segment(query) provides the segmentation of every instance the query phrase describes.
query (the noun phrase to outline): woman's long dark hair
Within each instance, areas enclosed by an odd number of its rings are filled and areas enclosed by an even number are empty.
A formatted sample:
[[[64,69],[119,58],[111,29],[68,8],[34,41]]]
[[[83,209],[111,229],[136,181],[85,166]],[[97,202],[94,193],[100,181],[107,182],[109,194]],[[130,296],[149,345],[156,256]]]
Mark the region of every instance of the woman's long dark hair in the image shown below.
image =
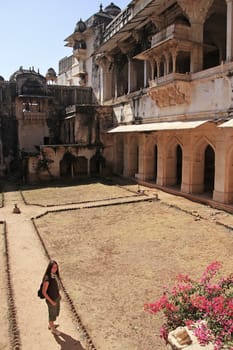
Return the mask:
[[[46,274],[50,279],[51,275],[51,270],[53,265],[55,264],[57,265],[57,269],[56,274],[60,280],[60,277],[58,264],[55,260],[51,260],[48,265],[44,275],[45,278]]]

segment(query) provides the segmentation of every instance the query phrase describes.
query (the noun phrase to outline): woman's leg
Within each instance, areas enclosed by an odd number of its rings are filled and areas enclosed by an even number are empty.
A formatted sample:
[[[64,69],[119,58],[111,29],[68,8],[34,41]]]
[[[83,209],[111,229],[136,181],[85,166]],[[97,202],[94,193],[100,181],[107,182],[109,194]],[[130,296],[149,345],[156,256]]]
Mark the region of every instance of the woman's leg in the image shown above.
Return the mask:
[[[54,306],[50,304],[50,303],[46,301],[48,306],[48,310],[49,322],[48,328],[50,329],[53,334],[59,335],[61,333],[55,329],[59,325],[55,325],[54,322],[55,322],[58,315],[59,315],[60,309],[60,299],[58,300],[56,300],[56,305]]]

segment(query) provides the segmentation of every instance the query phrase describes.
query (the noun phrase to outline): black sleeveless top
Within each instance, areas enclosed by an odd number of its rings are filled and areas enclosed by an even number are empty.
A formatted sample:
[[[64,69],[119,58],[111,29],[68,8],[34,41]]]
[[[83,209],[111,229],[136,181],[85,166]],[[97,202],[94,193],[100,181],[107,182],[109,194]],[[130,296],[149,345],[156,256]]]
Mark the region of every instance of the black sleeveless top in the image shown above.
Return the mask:
[[[49,282],[48,289],[47,288],[47,293],[51,299],[55,301],[59,296],[59,288],[58,283],[56,279],[50,276],[46,275],[44,279],[44,281]]]

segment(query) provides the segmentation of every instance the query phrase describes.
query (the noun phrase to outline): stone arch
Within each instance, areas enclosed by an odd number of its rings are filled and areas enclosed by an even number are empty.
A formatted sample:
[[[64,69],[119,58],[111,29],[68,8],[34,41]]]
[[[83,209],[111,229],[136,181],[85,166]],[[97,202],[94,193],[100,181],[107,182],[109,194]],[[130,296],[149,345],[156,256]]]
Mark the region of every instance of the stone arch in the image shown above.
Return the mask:
[[[173,138],[168,145],[167,151],[166,166],[166,185],[177,186],[181,187],[182,179],[183,157],[183,146],[181,142],[178,138]]]
[[[94,154],[90,160],[90,169],[91,175],[96,175],[100,174],[105,166],[105,159],[102,155],[100,151],[101,150],[97,150],[95,154],[95,156]]]
[[[214,180],[215,170],[214,166],[215,164],[215,148],[211,142],[208,139],[204,138],[197,143],[193,151],[193,161],[191,174],[192,184],[191,189],[192,187],[192,193],[202,193],[206,191],[212,192],[214,184]],[[211,188],[208,189],[207,183],[208,181],[208,176],[211,183]],[[207,149],[207,154],[205,153]],[[212,160],[210,159],[212,156]]]
[[[68,151],[63,155],[63,157],[60,162],[60,176],[63,177],[73,177],[74,175],[74,170],[76,161],[76,157],[73,154]]]

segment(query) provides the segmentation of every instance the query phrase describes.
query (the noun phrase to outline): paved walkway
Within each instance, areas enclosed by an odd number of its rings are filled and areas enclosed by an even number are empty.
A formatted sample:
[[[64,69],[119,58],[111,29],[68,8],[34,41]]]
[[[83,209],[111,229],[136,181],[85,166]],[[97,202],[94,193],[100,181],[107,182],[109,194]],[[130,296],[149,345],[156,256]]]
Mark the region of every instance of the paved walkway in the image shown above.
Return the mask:
[[[72,314],[70,310],[67,301],[63,298],[61,310],[61,314],[59,318],[61,337],[55,337],[47,330],[47,306],[44,300],[37,298],[37,290],[48,262],[40,242],[37,236],[30,218],[42,213],[45,209],[34,206],[26,206],[23,202],[20,194],[17,190],[10,192],[5,192],[4,197],[5,201],[4,208],[0,208],[0,219],[7,223],[7,229],[12,283],[17,314],[17,322],[20,334],[21,349],[26,350],[54,350],[58,349],[63,350],[82,350],[85,348],[81,345],[82,339],[77,329],[77,325],[72,318]],[[16,202],[21,210],[21,214],[13,214],[12,210]]]

